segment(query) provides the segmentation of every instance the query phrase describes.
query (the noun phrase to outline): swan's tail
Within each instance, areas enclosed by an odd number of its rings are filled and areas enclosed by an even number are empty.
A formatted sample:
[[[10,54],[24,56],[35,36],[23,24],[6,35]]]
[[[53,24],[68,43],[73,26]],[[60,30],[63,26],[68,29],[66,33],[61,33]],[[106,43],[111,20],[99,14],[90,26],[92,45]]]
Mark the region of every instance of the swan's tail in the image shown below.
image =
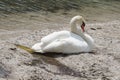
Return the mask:
[[[15,46],[28,52],[32,54],[33,53],[34,53],[36,52],[32,49],[26,46],[25,46],[18,44],[14,44]]]

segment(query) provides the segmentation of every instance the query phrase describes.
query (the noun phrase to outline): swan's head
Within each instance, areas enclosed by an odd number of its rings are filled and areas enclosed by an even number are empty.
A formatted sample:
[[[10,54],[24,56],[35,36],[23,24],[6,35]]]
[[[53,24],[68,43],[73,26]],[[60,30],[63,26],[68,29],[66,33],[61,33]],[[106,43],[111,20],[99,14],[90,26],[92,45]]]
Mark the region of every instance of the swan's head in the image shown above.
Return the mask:
[[[85,19],[81,16],[78,15],[78,16],[73,17],[70,22],[71,26],[72,24],[76,26],[80,26],[83,32],[85,32],[85,28],[84,30],[85,24]]]

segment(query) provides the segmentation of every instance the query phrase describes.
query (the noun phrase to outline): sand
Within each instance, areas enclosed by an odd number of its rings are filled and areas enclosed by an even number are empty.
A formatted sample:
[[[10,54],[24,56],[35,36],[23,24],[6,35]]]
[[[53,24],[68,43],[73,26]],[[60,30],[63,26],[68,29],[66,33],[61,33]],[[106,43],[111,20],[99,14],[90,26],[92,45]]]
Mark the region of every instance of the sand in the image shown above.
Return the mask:
[[[54,13],[46,15],[41,14],[40,12],[36,12],[20,13],[1,16],[0,17],[0,70],[0,80],[120,80],[120,48],[119,50],[120,44],[120,15],[116,13],[105,13],[101,15],[85,14],[81,13],[85,18],[87,22],[86,29],[87,33],[91,35],[94,38],[96,46],[94,49],[94,53],[82,53],[75,55],[76,54],[70,55],[61,55],[54,57],[50,57],[37,54],[30,54],[27,52],[14,46],[13,43],[15,43],[23,45],[30,47],[34,44],[41,41],[39,40],[44,36],[55,31],[66,30],[70,30],[69,23],[70,19],[75,15],[79,14],[79,12],[74,13],[71,11],[70,13],[66,15],[62,15],[59,13]]]

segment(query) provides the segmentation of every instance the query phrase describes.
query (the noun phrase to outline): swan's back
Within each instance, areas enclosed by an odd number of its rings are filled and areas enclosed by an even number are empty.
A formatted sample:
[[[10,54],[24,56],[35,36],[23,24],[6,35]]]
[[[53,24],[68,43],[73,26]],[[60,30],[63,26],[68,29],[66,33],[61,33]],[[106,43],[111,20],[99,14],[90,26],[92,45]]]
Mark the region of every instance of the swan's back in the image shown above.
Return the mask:
[[[45,44],[48,44],[57,39],[66,38],[70,36],[70,32],[68,31],[61,31],[57,32],[54,32],[42,38],[41,41],[42,42]]]

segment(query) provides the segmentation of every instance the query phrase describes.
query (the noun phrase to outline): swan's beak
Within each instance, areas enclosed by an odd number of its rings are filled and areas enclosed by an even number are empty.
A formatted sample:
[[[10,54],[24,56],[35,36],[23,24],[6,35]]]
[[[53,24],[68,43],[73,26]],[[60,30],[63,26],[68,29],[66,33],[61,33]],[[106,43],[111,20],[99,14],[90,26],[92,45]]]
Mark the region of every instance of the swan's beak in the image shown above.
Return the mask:
[[[84,26],[85,28],[85,23],[83,21],[81,27],[83,32],[85,32]]]

